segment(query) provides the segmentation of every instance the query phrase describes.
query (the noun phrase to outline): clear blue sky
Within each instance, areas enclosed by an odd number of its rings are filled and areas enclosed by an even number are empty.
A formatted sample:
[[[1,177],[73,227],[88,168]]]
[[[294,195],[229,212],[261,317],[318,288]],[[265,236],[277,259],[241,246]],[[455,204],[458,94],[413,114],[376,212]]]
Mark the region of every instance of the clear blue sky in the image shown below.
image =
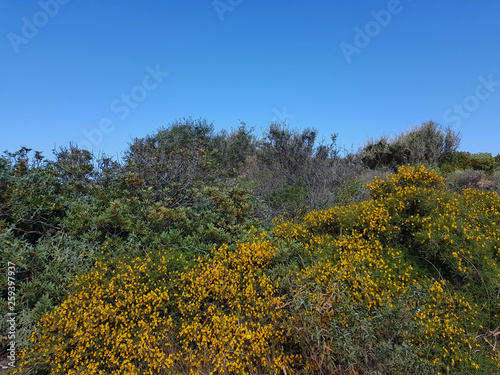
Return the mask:
[[[205,118],[219,130],[238,126],[240,120],[255,128],[258,135],[274,120],[287,120],[291,128],[315,127],[326,140],[331,133],[338,133],[341,144],[354,151],[368,140],[405,131],[408,127],[432,120],[461,132],[461,150],[500,154],[500,1],[403,0],[379,1],[256,1],[244,0],[112,1],[66,0],[16,1],[0,0],[0,150],[16,151],[21,145],[43,151],[45,156],[51,156],[53,147],[67,146],[72,142],[112,155],[124,150],[133,138],[142,137],[182,117]]]

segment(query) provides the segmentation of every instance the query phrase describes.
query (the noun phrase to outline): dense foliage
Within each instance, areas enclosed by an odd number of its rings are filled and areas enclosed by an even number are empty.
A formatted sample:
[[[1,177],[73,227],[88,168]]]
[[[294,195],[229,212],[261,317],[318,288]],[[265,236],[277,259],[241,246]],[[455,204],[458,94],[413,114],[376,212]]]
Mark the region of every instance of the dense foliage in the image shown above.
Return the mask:
[[[62,148],[51,161],[25,147],[0,159],[0,239],[2,264],[16,263],[16,306],[17,348],[22,350],[21,372],[43,374],[291,373],[428,374],[469,372],[489,374],[499,372],[498,332],[500,328],[498,292],[500,285],[500,212],[498,160],[489,154],[469,154],[457,151],[459,136],[430,122],[399,136],[387,152],[370,145],[356,154],[341,153],[334,134],[330,144],[316,146],[317,130],[292,131],[282,124],[273,124],[260,140],[244,124],[230,132],[216,133],[206,121],[188,119],[159,130],[156,134],[134,140],[120,163],[75,147]],[[400,166],[395,174],[384,177],[387,168],[394,169],[402,162],[428,165]],[[1,311],[7,311],[7,291],[1,298]],[[5,273],[0,282],[7,285]]]
[[[362,157],[364,163],[371,168],[387,167],[397,169],[398,166],[408,164],[421,164],[434,166],[438,164],[442,164],[451,162],[459,146],[460,137],[449,128],[443,131],[440,125],[432,121],[430,121],[416,128],[413,128],[391,140],[387,137],[383,137],[377,141],[370,142],[363,148]]]

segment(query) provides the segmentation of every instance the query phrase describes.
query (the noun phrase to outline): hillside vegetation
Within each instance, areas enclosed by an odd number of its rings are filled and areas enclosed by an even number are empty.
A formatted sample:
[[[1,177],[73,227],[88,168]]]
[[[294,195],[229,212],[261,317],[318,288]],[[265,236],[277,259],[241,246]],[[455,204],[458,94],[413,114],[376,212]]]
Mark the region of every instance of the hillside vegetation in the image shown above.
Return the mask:
[[[355,154],[340,150],[336,135],[318,145],[316,130],[293,131],[282,124],[272,124],[261,139],[243,124],[235,130],[215,133],[211,124],[187,118],[131,143],[121,163],[104,155],[99,157],[73,146],[56,151],[52,161],[25,147],[0,159],[0,256],[4,265],[15,264],[15,293],[7,293],[7,272],[0,277],[4,290],[0,304],[4,317],[8,310],[8,297],[15,297],[17,372],[23,374],[415,374],[500,373],[499,335],[500,331],[500,238],[499,157],[458,151],[460,136],[430,121],[396,137],[370,142]],[[2,355],[7,356],[8,339],[2,340]],[[10,329],[5,318],[1,329]]]

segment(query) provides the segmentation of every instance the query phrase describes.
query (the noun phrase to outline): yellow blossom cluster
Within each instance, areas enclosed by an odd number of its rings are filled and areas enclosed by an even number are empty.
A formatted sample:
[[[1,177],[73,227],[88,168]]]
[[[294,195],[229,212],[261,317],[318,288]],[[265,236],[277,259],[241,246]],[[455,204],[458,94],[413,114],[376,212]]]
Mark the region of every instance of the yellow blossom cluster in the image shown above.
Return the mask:
[[[413,318],[424,327],[425,331],[420,333],[420,337],[412,338],[417,346],[424,347],[433,354],[432,363],[444,365],[447,369],[457,367],[461,363],[467,364],[463,367],[478,370],[480,366],[475,361],[471,353],[478,350],[482,347],[476,337],[470,334],[477,316],[477,305],[472,307],[467,299],[458,295],[449,289],[445,280],[435,280],[428,288],[427,298]],[[461,321],[464,316],[468,316],[465,322]],[[469,332],[464,329],[468,328]]]
[[[175,355],[169,351],[172,321],[164,307],[170,299],[169,292],[164,284],[150,285],[147,281],[147,276],[152,267],[166,273],[169,263],[164,259],[154,264],[150,261],[138,258],[130,260],[115,262],[111,260],[97,263],[93,271],[77,279],[71,287],[72,291],[68,299],[53,311],[42,317],[31,339],[34,344],[30,351],[25,354],[25,361],[20,365],[20,369],[29,368],[32,361],[43,361],[50,369],[53,374],[157,374],[172,366]]]
[[[29,369],[32,363],[43,363],[51,374],[104,374],[237,373],[241,374],[294,372],[294,365],[300,362],[300,355],[285,352],[284,346],[294,339],[285,331],[283,299],[276,295],[276,284],[263,272],[274,257],[274,250],[265,232],[231,249],[226,245],[214,250],[210,256],[200,257],[193,262],[183,261],[182,255],[172,261],[176,265],[171,267],[168,251],[158,255],[154,261],[150,258],[123,259],[118,261],[109,260],[97,262],[92,272],[78,278],[72,286],[69,298],[52,312],[43,316],[32,336],[32,347],[26,354],[19,371]]]
[[[196,266],[181,274],[178,283],[181,287],[178,308],[182,315],[181,328],[179,335],[185,360],[193,373],[279,374],[285,369],[289,374],[294,373],[292,365],[301,358],[284,352],[282,345],[291,340],[285,329],[282,298],[276,296],[275,287],[263,271],[274,257],[274,249],[264,232],[249,241],[237,245],[236,249],[229,251],[227,246],[223,246],[216,250],[212,259],[206,260],[201,258]]]
[[[391,175],[385,180],[376,177],[372,183],[367,185],[371,192],[372,197],[376,199],[384,197],[394,192],[401,192],[405,190],[405,188],[417,188],[422,187],[431,188],[442,187],[444,184],[444,179],[433,171],[428,169],[422,165],[415,167],[402,165],[404,166],[399,167],[397,173]]]

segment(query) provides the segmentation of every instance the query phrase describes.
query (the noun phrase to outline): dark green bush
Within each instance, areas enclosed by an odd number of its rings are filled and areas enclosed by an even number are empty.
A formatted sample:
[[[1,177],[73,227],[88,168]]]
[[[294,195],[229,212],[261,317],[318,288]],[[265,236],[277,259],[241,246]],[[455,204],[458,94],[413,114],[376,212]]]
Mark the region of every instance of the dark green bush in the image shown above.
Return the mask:
[[[227,171],[230,175],[234,176],[239,169],[244,163],[247,157],[255,154],[257,149],[257,139],[251,134],[253,129],[247,129],[245,123],[242,123],[237,129],[230,132],[223,130],[213,138],[213,146],[216,151],[216,159],[217,163],[223,170]]]
[[[88,271],[94,262],[95,256],[99,249],[99,244],[94,241],[83,240],[63,233],[55,233],[39,238],[35,243],[16,237],[14,231],[4,228],[0,230],[0,255],[1,263],[6,266],[8,262],[16,264],[16,294],[15,303],[16,323],[16,350],[27,348],[29,337],[40,317],[45,313],[50,311],[67,297],[67,289],[69,284],[73,282],[73,276]],[[7,311],[7,275],[3,272],[0,277],[3,292],[0,301],[0,311]],[[2,331],[6,332],[7,321],[3,320],[0,324]],[[0,349],[3,352],[3,345]]]
[[[433,121],[430,121],[418,127],[411,128],[405,133],[401,134],[392,140],[387,137],[383,137],[379,140],[370,142],[364,147],[361,153],[361,160],[368,168],[377,169],[387,167],[396,170],[398,166],[409,164],[414,165],[423,164],[427,166],[435,166],[441,164],[449,163],[452,159],[459,145],[460,139],[459,135],[448,128],[443,130],[441,126]]]
[[[479,153],[471,155],[470,160],[471,167],[476,170],[481,170],[487,172],[491,172],[494,168],[496,164],[495,158],[489,153]]]

